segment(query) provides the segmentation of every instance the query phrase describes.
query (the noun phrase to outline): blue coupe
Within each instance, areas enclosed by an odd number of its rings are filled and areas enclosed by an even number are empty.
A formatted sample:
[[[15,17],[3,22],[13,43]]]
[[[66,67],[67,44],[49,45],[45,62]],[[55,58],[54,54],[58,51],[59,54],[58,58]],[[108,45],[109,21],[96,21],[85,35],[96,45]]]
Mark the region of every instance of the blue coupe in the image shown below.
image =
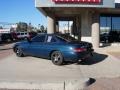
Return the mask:
[[[91,43],[80,41],[78,41],[74,38],[68,35],[62,34],[40,34],[31,39],[27,39],[26,41],[19,42],[14,45],[13,49],[17,56],[21,57],[27,55],[35,56],[43,58],[46,58],[52,60],[53,64],[57,65],[61,65],[64,61],[68,61],[77,62],[79,60],[81,60],[85,58],[89,55],[92,55],[93,49],[91,48],[93,48]]]

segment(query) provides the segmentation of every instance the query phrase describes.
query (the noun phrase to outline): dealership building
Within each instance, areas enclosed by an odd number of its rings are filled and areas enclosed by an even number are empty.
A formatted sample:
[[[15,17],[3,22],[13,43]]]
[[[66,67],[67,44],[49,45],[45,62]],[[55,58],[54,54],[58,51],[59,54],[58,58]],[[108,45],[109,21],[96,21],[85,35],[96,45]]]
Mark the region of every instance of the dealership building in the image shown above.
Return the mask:
[[[120,31],[120,5],[117,1],[113,0],[35,0],[35,7],[47,17],[47,25],[48,33],[52,33],[59,32],[59,21],[73,21],[73,26],[72,24],[73,29],[72,33],[78,35],[78,39],[84,41],[92,42],[94,47],[95,48],[99,48],[100,44],[100,37],[101,29],[109,29],[105,31],[114,31],[112,30]]]

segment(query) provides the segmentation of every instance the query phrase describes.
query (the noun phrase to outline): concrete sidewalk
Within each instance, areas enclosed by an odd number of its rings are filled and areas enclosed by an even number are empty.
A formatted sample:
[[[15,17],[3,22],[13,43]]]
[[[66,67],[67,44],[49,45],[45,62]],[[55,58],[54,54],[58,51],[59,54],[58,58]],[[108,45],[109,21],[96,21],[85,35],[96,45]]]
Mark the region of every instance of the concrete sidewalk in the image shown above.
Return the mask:
[[[71,87],[67,90],[70,90],[70,88],[78,88],[79,86],[80,90],[82,86],[82,88],[87,84],[83,82],[89,81],[88,80],[89,76],[91,78],[112,78],[119,77],[120,75],[120,70],[118,70],[118,69],[120,65],[120,60],[117,59],[109,55],[103,51],[99,50],[94,50],[98,53],[94,53],[94,57],[78,64],[68,64],[61,66],[59,66],[53,65],[51,61],[49,60],[33,57],[27,56],[29,57],[18,57],[14,54],[13,54],[10,56],[1,60],[0,61],[0,85],[4,86],[5,85],[11,85],[16,86],[17,83],[18,85],[18,86],[22,85],[27,87],[32,84],[32,85],[37,87],[41,87],[41,83],[40,85],[41,82],[43,86],[47,87],[46,84],[51,86],[55,86],[59,84],[60,86],[60,88],[54,90],[62,90],[61,87],[64,90],[65,86],[65,84],[69,86],[67,87]],[[22,82],[22,84],[20,83],[18,82]],[[49,90],[53,90],[55,89],[51,89]],[[19,88],[20,88],[23,86],[19,87]],[[50,84],[52,83],[53,85]],[[3,88],[2,86],[1,88]],[[54,87],[50,87],[52,88]],[[12,82],[14,83],[11,83]],[[28,83],[25,83],[26,82]],[[46,85],[43,85],[44,84]],[[6,87],[7,89],[7,86]]]
[[[21,80],[26,81],[26,80],[29,81],[50,81],[55,80],[59,81],[62,80],[60,81],[67,80],[78,79],[82,77],[83,77],[80,69],[77,65],[71,64],[72,65],[59,66],[53,65],[51,61],[49,60],[33,57],[18,57],[14,54],[0,61],[0,80],[10,80],[14,81],[18,80],[23,81]]]
[[[21,57],[23,58],[18,57],[17,58],[15,54],[12,55],[0,61],[0,88],[15,89],[30,89],[47,90],[74,90],[75,88],[78,89],[83,89],[86,85],[89,80],[89,78],[84,77],[82,73],[81,72],[80,68],[76,65],[73,64],[69,65],[61,66],[57,66],[53,65],[51,61],[49,60],[39,58],[31,57]]]
[[[0,52],[3,51],[8,50],[12,50],[14,43],[10,43],[8,44],[0,44]]]

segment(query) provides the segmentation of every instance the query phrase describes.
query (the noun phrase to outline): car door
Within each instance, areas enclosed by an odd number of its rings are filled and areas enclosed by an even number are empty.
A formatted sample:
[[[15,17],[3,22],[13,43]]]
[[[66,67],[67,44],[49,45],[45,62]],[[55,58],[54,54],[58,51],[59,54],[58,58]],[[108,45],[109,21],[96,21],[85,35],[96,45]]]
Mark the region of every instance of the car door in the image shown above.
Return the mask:
[[[39,35],[37,36],[31,40],[30,46],[29,49],[29,54],[35,56],[41,57],[45,57],[46,56],[45,53],[45,48],[46,48],[44,44],[45,44],[46,35]]]
[[[46,57],[50,57],[50,53],[55,50],[57,50],[56,44],[57,42],[54,36],[55,35],[47,35],[46,38],[44,46],[45,48],[43,49],[47,52],[44,52],[46,56]]]

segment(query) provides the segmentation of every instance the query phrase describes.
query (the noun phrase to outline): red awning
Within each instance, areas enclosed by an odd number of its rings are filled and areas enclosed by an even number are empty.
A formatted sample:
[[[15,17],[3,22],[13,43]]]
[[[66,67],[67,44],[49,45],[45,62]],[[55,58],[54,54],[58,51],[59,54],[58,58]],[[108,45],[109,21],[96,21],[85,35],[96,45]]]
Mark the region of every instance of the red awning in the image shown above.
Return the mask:
[[[53,2],[58,3],[101,3],[101,0],[52,0]]]

